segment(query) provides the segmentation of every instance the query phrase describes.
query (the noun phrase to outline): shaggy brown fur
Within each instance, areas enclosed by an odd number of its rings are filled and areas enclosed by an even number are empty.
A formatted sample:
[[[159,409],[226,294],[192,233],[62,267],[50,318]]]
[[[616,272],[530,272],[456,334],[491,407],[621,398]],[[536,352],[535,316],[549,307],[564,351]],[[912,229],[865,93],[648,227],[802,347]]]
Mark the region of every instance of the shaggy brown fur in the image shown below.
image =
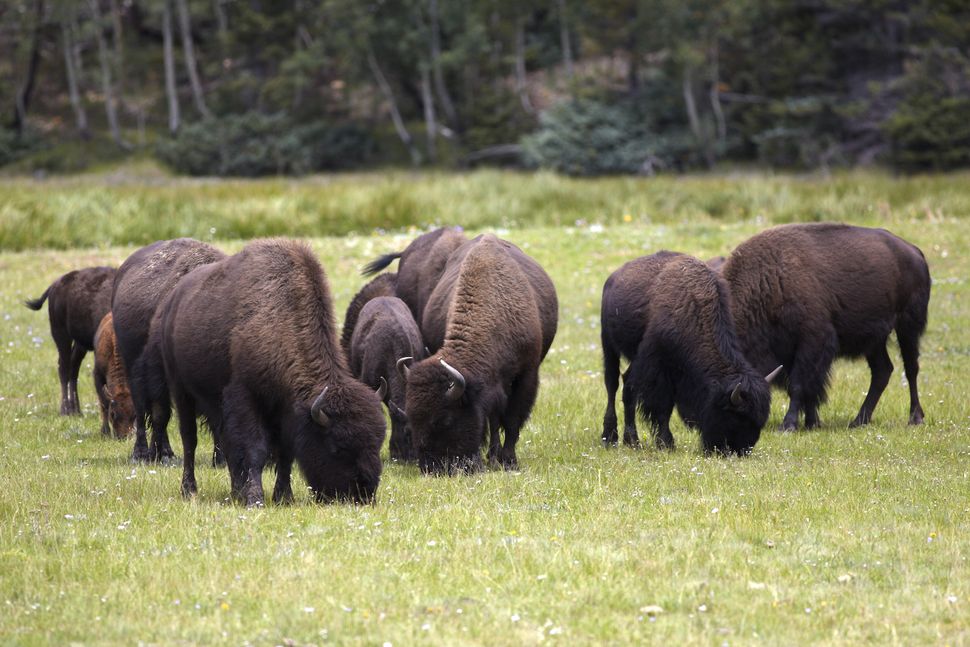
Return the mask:
[[[171,461],[175,458],[168,437],[166,428],[171,414],[170,401],[158,349],[148,343],[153,316],[158,306],[172,290],[182,277],[196,267],[222,259],[226,254],[209,245],[192,239],[181,238],[167,241],[159,241],[136,251],[121,265],[115,278],[111,307],[116,340],[129,381],[136,418],[136,431],[132,459],[136,461]],[[152,437],[151,446],[147,442],[146,419],[151,416]]]
[[[426,304],[436,286],[450,255],[467,241],[461,230],[453,228],[440,228],[415,238],[402,252],[386,254],[366,266],[363,271],[364,275],[370,275],[386,267],[396,259],[400,259],[395,296],[401,298],[411,310],[417,323],[421,325]]]
[[[736,247],[721,270],[732,291],[734,317],[745,354],[758,370],[765,371],[784,363],[791,404],[782,424],[783,429],[797,429],[800,412],[804,410],[806,428],[819,426],[818,407],[824,401],[831,364],[836,357],[866,357],[872,373],[867,396],[851,426],[867,424],[893,370],[886,348],[889,334],[895,329],[910,390],[910,424],[920,424],[924,417],[917,391],[919,340],[926,327],[930,285],[929,269],[920,249],[884,230],[828,223],[783,225],[764,231]]]
[[[372,299],[379,297],[394,297],[396,293],[397,273],[384,273],[377,276],[364,286],[352,299],[346,311],[340,342],[345,357],[350,358],[351,341],[361,309]]]
[[[515,448],[521,427],[529,417],[538,389],[540,360],[553,340],[544,338],[544,328],[555,330],[555,321],[544,326],[542,316],[557,313],[554,289],[551,295],[540,295],[531,287],[530,276],[521,267],[525,259],[533,265],[532,274],[545,273],[522,253],[520,258],[509,249],[514,247],[490,234],[476,238],[451,256],[425,312],[425,322],[434,316],[432,311],[445,313],[443,344],[430,358],[416,364],[408,374],[406,409],[422,471],[433,472],[480,468],[480,446],[489,441],[489,460],[510,469],[517,467]],[[458,382],[445,363],[460,373],[465,383],[464,389],[452,389]],[[499,427],[505,430],[504,444],[499,443]]]
[[[109,436],[113,431],[115,438],[125,438],[131,434],[135,424],[135,415],[125,370],[118,350],[114,333],[112,313],[108,312],[102,320],[95,337],[95,355],[93,375],[96,392],[99,397],[102,421],[101,429],[102,435]]]
[[[391,459],[413,462],[416,458],[411,439],[411,435],[404,409],[406,397],[406,381],[396,366],[398,359],[411,356],[416,362],[422,360],[425,355],[420,331],[410,311],[403,301],[395,297],[377,297],[367,302],[360,311],[358,321],[352,337],[349,359],[351,371],[359,380],[375,389],[379,387],[382,378],[388,387],[384,398],[390,416],[392,431],[389,445]]]
[[[115,268],[102,266],[82,269],[69,272],[55,280],[39,298],[25,302],[26,307],[37,311],[47,299],[51,333],[58,352],[58,372],[61,389],[60,415],[81,414],[77,391],[77,383],[80,366],[87,352],[93,350],[95,333],[102,318],[110,310],[112,287],[116,272]]]
[[[768,384],[756,373],[740,352],[731,315],[728,288],[713,270],[695,258],[671,252],[662,252],[623,265],[604,285],[603,318],[604,367],[610,399],[604,421],[604,442],[616,443],[616,419],[612,401],[621,353],[631,359],[624,381],[623,397],[626,416],[625,443],[637,445],[634,412],[637,407],[651,423],[658,448],[673,448],[674,442],[668,423],[675,404],[683,416],[698,426],[705,452],[748,454],[758,439],[769,412],[770,396]]]
[[[252,242],[238,254],[194,271],[183,279],[160,309],[156,328],[167,377],[177,409],[184,450],[182,492],[186,497],[195,494],[194,456],[197,439],[196,414],[201,414],[217,430],[231,476],[233,496],[249,505],[263,505],[261,472],[272,456],[278,469],[273,501],[283,503],[292,499],[290,476],[294,458],[319,501],[341,498],[370,502],[376,492],[381,471],[380,450],[385,434],[385,421],[376,394],[352,377],[339,347],[330,291],[321,265],[305,244],[276,239]]]

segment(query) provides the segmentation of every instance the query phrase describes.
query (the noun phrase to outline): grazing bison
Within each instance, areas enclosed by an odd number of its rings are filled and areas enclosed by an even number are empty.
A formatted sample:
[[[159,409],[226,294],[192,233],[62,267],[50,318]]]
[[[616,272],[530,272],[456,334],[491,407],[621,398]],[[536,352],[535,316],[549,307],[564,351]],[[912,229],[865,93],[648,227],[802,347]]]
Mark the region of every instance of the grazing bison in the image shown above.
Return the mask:
[[[351,342],[361,309],[372,299],[379,297],[394,297],[396,292],[397,278],[397,273],[384,273],[377,276],[364,286],[353,298],[347,308],[340,341],[341,346],[346,358],[350,357]]]
[[[170,400],[160,356],[156,345],[149,342],[153,317],[158,306],[172,290],[182,277],[194,268],[225,258],[224,253],[207,244],[187,238],[159,241],[136,251],[121,265],[115,278],[112,299],[113,323],[117,345],[127,374],[135,412],[136,434],[132,455],[134,461],[170,461],[174,459],[166,428],[171,414]],[[150,447],[147,441],[146,419],[151,416],[152,440]]]
[[[134,409],[125,371],[117,346],[114,332],[112,315],[109,311],[102,320],[95,337],[93,378],[100,405],[102,422],[101,431],[103,435],[108,436],[113,432],[116,438],[124,438],[130,435],[135,425]]]
[[[436,345],[437,353],[409,368],[402,364],[407,380],[406,410],[419,463],[424,472],[479,469],[481,465],[480,446],[489,441],[488,459],[509,469],[517,467],[515,447],[521,428],[530,414],[539,387],[539,365],[555,334],[558,304],[552,284],[541,268],[518,248],[489,234],[472,240],[451,255],[424,313],[425,324],[443,331],[441,343]],[[499,427],[505,430],[504,444],[499,443]],[[542,285],[542,291],[533,287],[533,280]]]
[[[416,459],[405,412],[406,381],[396,365],[399,358],[411,357],[419,362],[425,355],[420,331],[409,309],[400,298],[382,296],[368,301],[360,311],[350,346],[349,361],[351,372],[364,383],[375,388],[380,386],[382,379],[387,386],[384,401],[388,409],[391,421],[390,458],[405,461],[412,461]]]
[[[383,269],[396,259],[400,259],[398,268],[395,295],[403,300],[411,310],[417,323],[422,326],[425,307],[445,267],[450,255],[468,240],[459,229],[449,228],[440,228],[420,236],[411,242],[403,251],[383,255],[363,268],[364,276],[373,274]]]
[[[117,269],[110,267],[92,267],[66,273],[53,282],[38,299],[25,301],[27,307],[37,312],[47,299],[51,332],[58,352],[58,371],[61,389],[60,415],[81,414],[77,391],[77,381],[80,367],[86,353],[94,349],[94,338],[99,324],[106,313],[110,311],[112,286]]]
[[[617,442],[617,423],[614,401],[618,383],[620,355],[631,359],[624,380],[623,397],[625,412],[624,443],[638,445],[635,417],[636,408],[650,421],[658,448],[674,448],[674,441],[668,425],[675,404],[685,420],[699,428],[704,452],[747,454],[756,443],[769,414],[770,392],[766,379],[756,372],[741,353],[731,317],[729,292],[724,282],[703,262],[679,253],[664,251],[627,263],[611,275],[604,285],[601,315],[605,381],[609,400],[604,418],[603,442],[610,444]]]
[[[251,506],[263,504],[262,471],[268,460],[275,458],[277,473],[273,502],[292,501],[290,474],[295,459],[317,500],[350,499],[361,502],[373,500],[381,472],[380,450],[386,431],[379,396],[351,376],[338,343],[331,296],[322,267],[306,245],[279,239],[252,242],[236,255],[197,269],[184,278],[160,308],[156,328],[167,378],[177,410],[184,453],[181,492],[187,497],[197,492],[194,468],[197,437],[196,416],[201,413],[213,429],[219,429],[219,440],[229,468],[233,497]]]
[[[797,429],[800,411],[804,411],[807,428],[819,426],[818,407],[824,401],[832,361],[837,357],[866,357],[872,374],[868,393],[851,427],[868,423],[894,368],[886,349],[889,334],[895,329],[910,389],[910,424],[921,424],[924,414],[919,401],[917,386],[919,341],[926,327],[931,275],[920,249],[885,230],[828,223],[783,225],[765,231],[738,245],[721,270],[732,291],[734,318],[745,355],[759,371],[783,362],[791,404],[781,426],[787,430]]]

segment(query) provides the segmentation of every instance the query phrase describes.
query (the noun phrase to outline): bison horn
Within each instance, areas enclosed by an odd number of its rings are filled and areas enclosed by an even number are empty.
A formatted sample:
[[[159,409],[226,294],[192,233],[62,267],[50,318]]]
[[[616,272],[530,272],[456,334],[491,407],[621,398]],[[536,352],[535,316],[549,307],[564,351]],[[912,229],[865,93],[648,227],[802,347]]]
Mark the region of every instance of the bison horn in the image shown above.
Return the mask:
[[[779,365],[765,377],[766,382],[770,384],[780,373],[783,369],[783,365]]]
[[[330,425],[330,420],[326,413],[323,410],[323,406],[326,394],[329,388],[327,385],[313,403],[310,410],[312,419],[320,426],[325,428]]]
[[[741,407],[743,404],[743,397],[741,391],[742,384],[739,380],[739,382],[734,388],[731,393],[730,399],[731,403],[734,407]]]
[[[379,400],[383,402],[387,394],[388,388],[387,382],[383,376],[379,376],[380,384],[376,390],[376,393],[379,399]]]
[[[396,367],[400,375],[406,380],[407,380],[409,374],[410,368],[409,370],[408,362],[412,361],[414,357],[408,356],[399,358],[396,363]]]
[[[453,401],[459,399],[464,392],[466,385],[465,379],[461,373],[456,369],[448,364],[442,357],[438,360],[454,381],[448,388],[446,392],[446,398]]]

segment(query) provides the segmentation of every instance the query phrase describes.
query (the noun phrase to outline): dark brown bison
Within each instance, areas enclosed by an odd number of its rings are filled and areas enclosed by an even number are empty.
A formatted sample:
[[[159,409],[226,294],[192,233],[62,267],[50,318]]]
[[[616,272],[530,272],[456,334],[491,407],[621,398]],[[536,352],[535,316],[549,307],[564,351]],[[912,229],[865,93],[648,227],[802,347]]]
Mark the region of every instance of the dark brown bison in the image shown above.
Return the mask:
[[[86,353],[94,349],[94,338],[100,322],[111,306],[111,295],[116,269],[111,267],[92,267],[66,273],[53,282],[38,299],[24,301],[27,307],[37,312],[47,299],[51,333],[58,352],[58,372],[61,389],[60,415],[81,414],[77,391],[77,383],[80,367]]]
[[[425,355],[421,334],[411,312],[401,299],[383,296],[369,300],[360,311],[358,320],[352,336],[349,358],[351,372],[360,380],[371,387],[378,388],[382,382],[387,385],[384,398],[391,420],[390,455],[393,460],[412,461],[416,458],[404,409],[406,396],[406,381],[396,365],[399,358],[410,357],[419,362]]]
[[[135,415],[125,370],[118,350],[114,333],[112,313],[108,312],[103,318],[95,336],[94,363],[93,376],[96,393],[98,394],[102,420],[101,433],[107,437],[113,433],[116,438],[125,438],[131,434],[135,425]]]
[[[515,447],[522,426],[528,418],[537,395],[539,380],[539,365],[552,340],[557,324],[558,306],[553,285],[541,268],[518,248],[489,234],[472,240],[452,254],[424,312],[425,322],[433,330],[443,329],[442,341],[432,356],[407,369],[406,410],[421,470],[429,472],[477,469],[481,467],[480,447],[489,442],[488,459],[509,469],[517,467]],[[505,428],[504,444],[500,443],[499,428]],[[533,280],[542,284],[542,291],[533,287]]]
[[[182,277],[197,267],[225,258],[224,253],[207,244],[187,238],[159,241],[136,251],[121,265],[115,278],[112,299],[113,322],[117,345],[127,374],[135,412],[136,430],[132,461],[168,461],[175,460],[166,429],[171,413],[171,406],[160,355],[156,346],[149,343],[152,320],[158,306],[172,290]],[[146,420],[149,416],[152,429],[151,446],[147,443]]]
[[[340,342],[343,351],[349,360],[350,354],[351,342],[361,309],[372,299],[379,297],[392,297],[396,295],[397,273],[384,273],[377,276],[368,283],[353,297],[346,310]]]
[[[886,349],[889,334],[895,329],[910,390],[910,424],[921,424],[924,415],[919,401],[917,387],[919,340],[926,327],[930,285],[929,269],[920,249],[885,230],[828,223],[785,225],[766,230],[736,247],[721,270],[732,291],[734,318],[745,355],[759,371],[784,363],[790,406],[781,426],[788,431],[797,428],[800,412],[804,411],[806,428],[819,426],[818,407],[824,401],[832,362],[837,356],[866,358],[872,373],[868,393],[851,427],[868,423],[894,368]]]
[[[396,259],[400,259],[397,274],[397,284],[394,296],[401,298],[411,310],[417,324],[422,325],[425,307],[443,271],[451,253],[467,241],[461,230],[454,228],[440,228],[420,236],[411,242],[403,251],[386,254],[365,266],[362,273],[366,276],[373,274],[383,269]]]
[[[292,500],[291,469],[295,459],[318,500],[345,499],[372,501],[381,475],[380,451],[386,432],[379,396],[351,376],[338,343],[331,296],[322,267],[306,245],[280,239],[252,242],[235,256],[198,268],[183,279],[160,308],[156,328],[165,370],[177,410],[184,451],[182,493],[189,497],[197,491],[194,469],[197,437],[196,416],[200,413],[218,433],[230,473],[233,497],[251,506],[263,504],[262,469],[274,457],[278,474],[272,500],[279,503]]]
[[[770,391],[767,380],[756,372],[741,353],[731,316],[729,292],[724,282],[703,262],[679,253],[664,251],[628,262],[609,277],[604,286],[601,310],[604,374],[608,400],[604,422],[603,443],[617,443],[617,422],[614,401],[618,385],[620,356],[627,357],[631,362],[624,376],[623,399],[625,412],[624,443],[638,446],[635,416],[637,408],[650,421],[658,448],[674,448],[669,422],[675,404],[686,422],[699,428],[704,452],[747,454],[753,448],[769,415]]]

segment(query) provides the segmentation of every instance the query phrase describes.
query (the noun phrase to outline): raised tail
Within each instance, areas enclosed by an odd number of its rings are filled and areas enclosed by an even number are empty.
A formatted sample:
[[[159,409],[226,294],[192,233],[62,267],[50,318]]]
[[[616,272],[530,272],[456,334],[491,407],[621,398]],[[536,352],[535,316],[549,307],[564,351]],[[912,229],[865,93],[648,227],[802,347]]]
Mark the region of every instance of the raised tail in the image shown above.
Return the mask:
[[[400,258],[403,252],[396,252],[383,255],[372,261],[362,268],[361,273],[364,276],[370,276],[386,268],[395,260]]]
[[[50,291],[51,287],[49,286],[42,295],[38,298],[34,300],[25,300],[24,305],[32,310],[36,311],[40,310],[47,298]]]

